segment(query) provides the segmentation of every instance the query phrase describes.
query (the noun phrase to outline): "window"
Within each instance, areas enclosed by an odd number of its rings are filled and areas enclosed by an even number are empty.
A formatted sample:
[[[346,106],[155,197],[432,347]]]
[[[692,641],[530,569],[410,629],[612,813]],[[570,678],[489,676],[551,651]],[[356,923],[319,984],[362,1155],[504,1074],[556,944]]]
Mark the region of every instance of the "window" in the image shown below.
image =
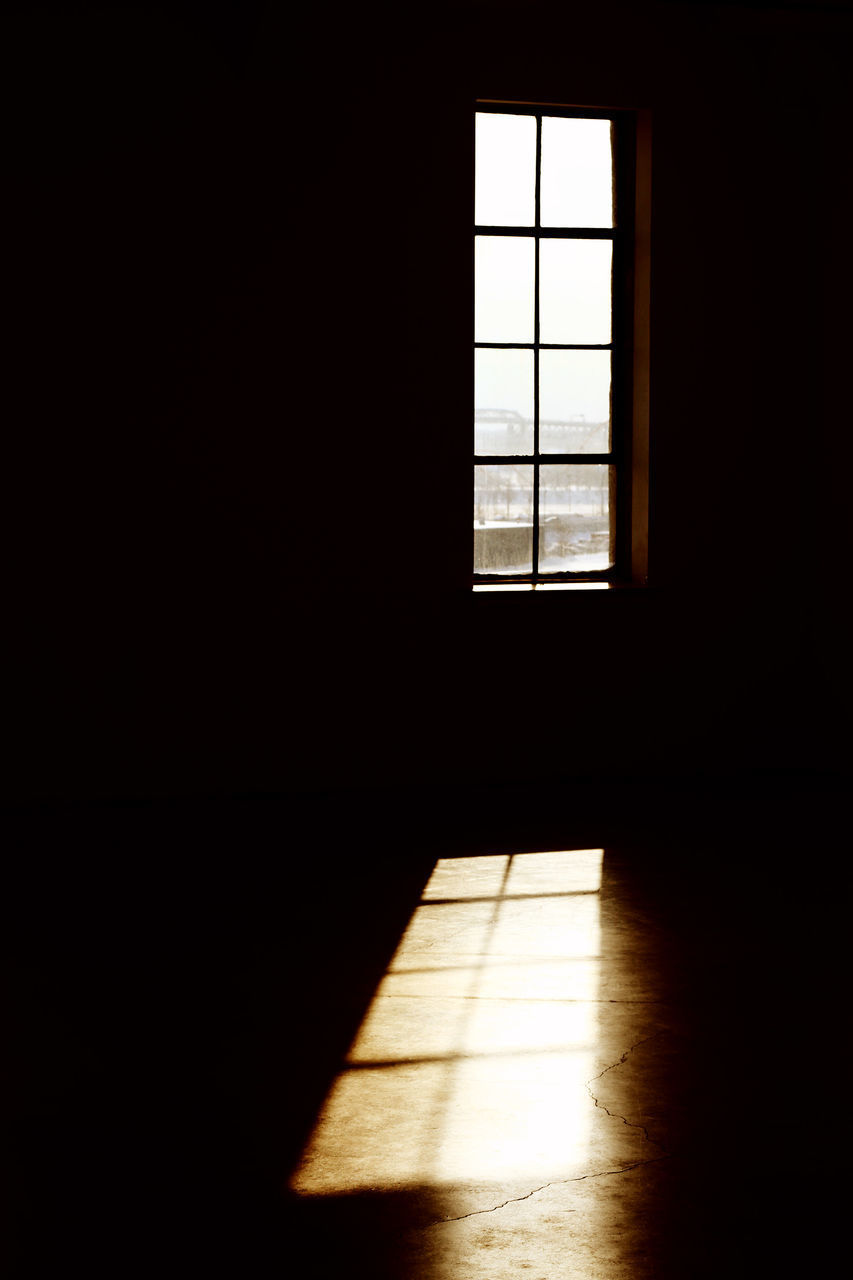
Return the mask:
[[[530,586],[646,579],[634,544],[644,496],[633,477],[633,438],[638,421],[635,399],[635,117],[627,112],[479,103],[475,112],[474,358],[474,583]]]

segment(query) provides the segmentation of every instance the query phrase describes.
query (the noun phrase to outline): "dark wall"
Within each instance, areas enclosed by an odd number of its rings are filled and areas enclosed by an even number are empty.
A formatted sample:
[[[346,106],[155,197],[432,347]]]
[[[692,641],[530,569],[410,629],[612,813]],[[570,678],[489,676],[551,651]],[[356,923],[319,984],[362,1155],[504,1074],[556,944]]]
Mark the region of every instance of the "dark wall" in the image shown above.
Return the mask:
[[[5,438],[7,763],[2,786],[10,798],[291,789],[701,768],[850,765],[843,726],[851,708],[847,621],[851,194],[848,185],[850,17],[842,8],[464,3],[298,15],[283,5],[26,6],[10,23],[9,256],[13,331]],[[470,169],[467,111],[474,95],[651,108],[653,113],[652,448],[649,591],[496,599],[470,598],[469,257]]]

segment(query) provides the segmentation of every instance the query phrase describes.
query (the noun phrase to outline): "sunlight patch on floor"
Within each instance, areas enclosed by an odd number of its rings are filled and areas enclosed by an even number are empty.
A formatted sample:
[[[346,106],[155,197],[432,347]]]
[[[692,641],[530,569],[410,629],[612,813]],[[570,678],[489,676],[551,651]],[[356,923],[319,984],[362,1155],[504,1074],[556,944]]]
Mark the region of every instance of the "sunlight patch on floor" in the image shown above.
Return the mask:
[[[597,1035],[600,940],[599,896],[603,849],[591,849],[439,860],[329,1094],[291,1184],[293,1191],[311,1195],[523,1177],[566,1178],[581,1172],[588,1155],[594,1105],[586,1084],[592,1074]]]

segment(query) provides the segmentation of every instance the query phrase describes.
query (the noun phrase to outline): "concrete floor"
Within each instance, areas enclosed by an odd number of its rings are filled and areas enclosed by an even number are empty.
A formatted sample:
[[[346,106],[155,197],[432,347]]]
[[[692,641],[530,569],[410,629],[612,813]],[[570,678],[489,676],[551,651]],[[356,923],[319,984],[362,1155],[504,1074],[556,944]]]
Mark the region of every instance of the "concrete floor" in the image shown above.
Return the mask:
[[[664,1176],[657,1166],[671,1155],[677,1139],[671,1095],[679,1032],[672,1001],[655,970],[654,938],[611,897],[602,904],[603,848],[442,859],[438,863],[327,1098],[290,1186],[299,1196],[385,1195],[390,1203],[422,1192],[430,1215],[400,1237],[400,1273],[423,1280],[464,1275],[491,1280],[532,1272],[581,1277],[652,1274],[640,1265],[649,1243],[643,1231],[621,1229]]]
[[[365,1276],[375,1280],[602,1280],[766,1275],[777,1270],[829,1274],[843,1230],[848,1122],[844,1100],[847,1034],[845,897],[841,892],[846,800],[837,789],[774,787],[761,790],[602,791],[539,813],[522,803],[406,825],[406,809],[360,804],[293,817],[277,808],[66,815],[16,833],[21,867],[5,932],[11,1053],[5,1147],[8,1275],[54,1275],[73,1260],[91,1275]],[[83,825],[91,854],[73,867],[55,854]]]

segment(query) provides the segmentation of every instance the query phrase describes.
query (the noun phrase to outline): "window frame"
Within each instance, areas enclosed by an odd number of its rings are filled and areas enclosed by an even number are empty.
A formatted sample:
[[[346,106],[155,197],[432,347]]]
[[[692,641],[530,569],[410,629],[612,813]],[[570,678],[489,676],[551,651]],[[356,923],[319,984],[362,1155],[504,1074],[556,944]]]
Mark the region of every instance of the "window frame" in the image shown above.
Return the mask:
[[[534,351],[534,439],[531,454],[491,455],[476,453],[473,377],[471,388],[471,427],[474,483],[478,466],[508,463],[533,467],[534,481],[531,572],[519,573],[472,573],[473,588],[526,587],[593,584],[609,586],[647,583],[648,460],[648,183],[649,137],[649,114],[631,109],[476,98],[471,115],[472,175],[476,154],[476,114],[481,113],[524,115],[536,118],[536,182],[534,224],[526,227],[476,224],[472,207],[471,330],[473,336],[474,250],[477,235],[524,236],[534,239],[535,314],[533,343],[472,342],[472,350],[506,348]],[[542,116],[611,121],[614,188],[614,220],[611,228],[540,226],[540,181]],[[544,572],[539,568],[539,467],[551,464],[611,466],[610,494],[613,564],[605,569]],[[609,344],[542,343],[539,334],[539,245],[543,239],[608,239],[613,247],[611,294],[611,340]],[[563,454],[539,452],[539,351],[551,349],[605,349],[611,351],[611,439],[608,453]],[[643,330],[647,340],[638,342],[638,330]],[[641,238],[645,252],[638,253]],[[638,239],[638,226],[645,234]]]

